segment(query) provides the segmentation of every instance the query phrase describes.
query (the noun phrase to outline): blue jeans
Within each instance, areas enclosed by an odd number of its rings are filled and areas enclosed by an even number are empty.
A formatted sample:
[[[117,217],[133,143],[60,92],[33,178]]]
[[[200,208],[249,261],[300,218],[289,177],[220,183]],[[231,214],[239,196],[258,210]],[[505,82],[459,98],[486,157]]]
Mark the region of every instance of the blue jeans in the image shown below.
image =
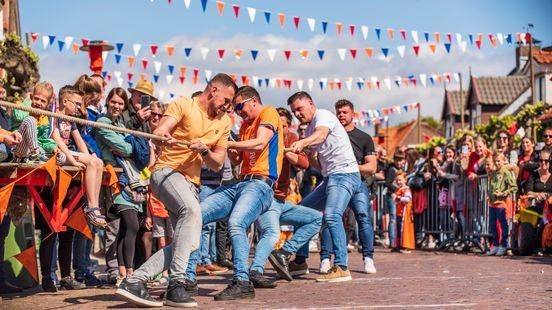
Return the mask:
[[[216,261],[216,223],[210,223],[202,226],[202,232],[200,244],[200,265],[206,266],[211,264]],[[199,198],[200,202],[206,199],[210,195],[215,192],[218,186],[214,185],[201,185],[200,188]]]
[[[493,238],[492,242],[494,247],[495,246],[507,247],[508,237],[508,231],[509,229],[506,217],[506,208],[489,207],[489,222],[491,233]],[[498,226],[497,219],[499,223],[501,228],[501,240],[499,241],[498,229],[497,224]]]
[[[373,217],[373,207],[372,202],[370,199],[370,193],[366,184],[362,183],[351,199],[349,205],[354,213],[356,221],[358,225],[358,233],[362,249],[363,257],[373,258],[374,250],[374,240]],[[327,228],[322,231],[321,238],[321,259],[330,259],[333,249],[328,229]]]
[[[246,180],[229,187],[220,187],[211,195],[201,203],[202,219],[204,224],[211,223],[228,218],[228,228],[232,243],[234,264],[234,278],[243,281],[249,281],[248,267],[249,243],[247,235],[247,230],[252,223],[265,211],[271,206],[273,193],[272,188],[265,182],[258,180]],[[200,258],[199,251],[192,252],[186,272],[186,277],[193,282],[196,278],[196,268]]]
[[[76,230],[73,241],[73,266],[75,275],[75,279],[84,279],[87,274],[89,264],[90,260],[90,250],[93,242],[81,233]]]
[[[268,257],[279,239],[280,235],[280,225],[294,225],[294,233],[292,238],[285,243],[282,249],[290,253],[295,253],[302,245],[307,243],[320,229],[322,222],[322,215],[319,211],[299,205],[295,205],[288,201],[282,202],[274,199],[269,209],[258,218],[257,222],[261,230],[261,238],[256,247],[255,254],[251,266],[251,271],[257,271],[262,274],[264,271],[264,266]]]
[[[387,204],[389,212],[389,221],[388,230],[390,246],[394,248],[396,233],[396,206],[395,202],[392,198],[391,195],[387,194],[386,196],[385,194],[385,203]]]
[[[338,174],[332,174],[326,177],[322,183],[310,194],[301,201],[300,204],[324,212],[323,221],[323,229],[327,227],[331,238],[333,248],[335,252],[334,264],[345,267],[347,266],[347,245],[346,236],[343,224],[343,214],[352,197],[358,190],[361,184],[360,173],[340,173]],[[304,244],[299,250],[297,254],[299,256],[308,257],[308,244]]]

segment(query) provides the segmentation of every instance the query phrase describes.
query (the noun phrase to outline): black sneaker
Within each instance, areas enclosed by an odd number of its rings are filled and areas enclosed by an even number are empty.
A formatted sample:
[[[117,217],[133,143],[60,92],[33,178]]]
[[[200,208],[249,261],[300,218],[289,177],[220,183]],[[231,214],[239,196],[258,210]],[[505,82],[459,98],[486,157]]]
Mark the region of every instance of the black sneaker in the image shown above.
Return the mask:
[[[255,288],[274,288],[278,285],[273,281],[269,280],[269,279],[264,277],[260,272],[256,271],[251,271],[250,274],[250,280]]]
[[[0,294],[7,294],[18,293],[22,291],[23,289],[19,287],[15,286],[4,280],[5,281],[0,281]]]
[[[233,269],[234,267],[233,262],[227,259],[217,260],[217,265],[228,268],[229,269]]]
[[[87,287],[97,287],[101,286],[105,284],[105,282],[100,279],[93,274],[87,274],[84,279],[84,283],[85,283]]]
[[[155,300],[150,296],[144,283],[140,282],[134,283],[129,283],[126,278],[121,284],[117,290],[115,294],[124,300],[141,307],[163,307],[163,302]]]
[[[191,294],[187,291],[185,282],[177,281],[173,281],[171,280],[167,289],[166,297],[165,298],[164,305],[175,307],[188,308],[197,307],[197,302],[192,298]]]
[[[185,279],[184,286],[187,293],[191,296],[198,296],[199,294],[198,286],[197,284],[197,280],[193,281],[189,280],[190,279]],[[164,292],[160,294],[160,299],[165,299],[166,293],[167,292]]]
[[[58,290],[52,278],[43,278],[42,283],[42,287],[45,292],[57,292]]]
[[[64,289],[69,290],[73,290],[86,289],[87,285],[74,279],[73,277],[69,276],[65,277],[60,280],[60,286]]]
[[[248,281],[241,281],[234,278],[231,283],[221,292],[214,296],[214,299],[218,301],[230,300],[249,299],[253,299],[255,296],[254,288],[252,284]]]
[[[293,280],[292,276],[289,271],[289,259],[288,254],[283,251],[279,249],[271,252],[269,259],[270,262],[273,267],[281,277],[288,281],[292,281]]]

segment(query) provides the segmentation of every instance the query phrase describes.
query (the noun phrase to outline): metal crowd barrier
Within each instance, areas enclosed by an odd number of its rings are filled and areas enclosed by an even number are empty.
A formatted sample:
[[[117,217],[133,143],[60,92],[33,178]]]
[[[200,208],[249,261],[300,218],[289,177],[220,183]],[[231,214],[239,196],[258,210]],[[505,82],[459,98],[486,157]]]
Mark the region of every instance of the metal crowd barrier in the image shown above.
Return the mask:
[[[422,213],[414,214],[415,231],[418,239],[418,246],[427,243],[431,244],[431,240],[437,246],[441,246],[453,237],[454,229],[454,225],[452,217],[452,206],[450,205],[441,207],[439,203],[439,185],[435,180],[431,180],[426,189],[427,205]]]

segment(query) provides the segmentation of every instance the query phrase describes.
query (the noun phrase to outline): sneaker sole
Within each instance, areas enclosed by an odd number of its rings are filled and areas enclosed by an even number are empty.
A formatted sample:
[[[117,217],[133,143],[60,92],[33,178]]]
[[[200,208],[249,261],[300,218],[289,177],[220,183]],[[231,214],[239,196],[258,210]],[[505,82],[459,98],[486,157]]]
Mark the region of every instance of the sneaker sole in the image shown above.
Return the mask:
[[[301,270],[299,271],[291,271],[289,272],[291,276],[295,277],[298,276],[308,275],[309,274],[309,270]]]
[[[135,305],[137,305],[143,307],[161,307],[163,306],[163,302],[147,300],[134,295],[131,293],[125,290],[121,289],[117,289],[115,294],[125,300]]]
[[[186,308],[191,308],[198,307],[198,305],[196,301],[190,302],[174,302],[169,300],[165,300],[164,305],[173,307]]]
[[[292,281],[293,279],[292,275],[281,265],[275,257],[271,254],[269,257],[269,261],[274,268],[281,277],[288,281]]]
[[[227,272],[228,272],[228,268],[227,270],[211,271],[208,272],[212,275],[214,275],[223,274]]]
[[[369,274],[376,274],[377,271],[375,270],[365,270],[364,273]]]
[[[255,298],[255,294],[253,293],[254,294],[243,295],[239,296],[227,297],[214,296],[214,300],[217,301],[221,301],[236,300],[249,299],[253,299]]]
[[[343,282],[352,281],[352,277],[350,276],[345,276],[347,277],[343,277],[328,279],[322,279],[318,278],[317,277],[316,282],[330,283]]]

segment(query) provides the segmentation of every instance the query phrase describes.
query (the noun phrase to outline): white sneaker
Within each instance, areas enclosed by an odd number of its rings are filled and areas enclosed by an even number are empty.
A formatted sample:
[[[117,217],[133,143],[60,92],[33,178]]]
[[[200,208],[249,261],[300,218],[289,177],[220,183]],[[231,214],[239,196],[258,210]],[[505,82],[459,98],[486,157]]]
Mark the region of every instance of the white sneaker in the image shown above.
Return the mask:
[[[490,251],[486,253],[486,256],[492,256],[497,255],[497,254],[499,250],[499,246],[493,246],[490,250]]]
[[[315,253],[319,252],[318,245],[316,241],[312,240],[310,240],[309,243],[309,252],[311,253]]]
[[[331,263],[329,259],[324,259],[321,261],[319,273],[322,274],[327,274],[331,267]]]
[[[374,264],[373,259],[369,258],[370,257],[365,257],[364,260],[364,272],[368,274],[374,274],[376,273],[376,269]]]
[[[506,252],[506,248],[501,246],[499,247],[498,248],[498,249],[496,253],[496,256],[504,256]]]

